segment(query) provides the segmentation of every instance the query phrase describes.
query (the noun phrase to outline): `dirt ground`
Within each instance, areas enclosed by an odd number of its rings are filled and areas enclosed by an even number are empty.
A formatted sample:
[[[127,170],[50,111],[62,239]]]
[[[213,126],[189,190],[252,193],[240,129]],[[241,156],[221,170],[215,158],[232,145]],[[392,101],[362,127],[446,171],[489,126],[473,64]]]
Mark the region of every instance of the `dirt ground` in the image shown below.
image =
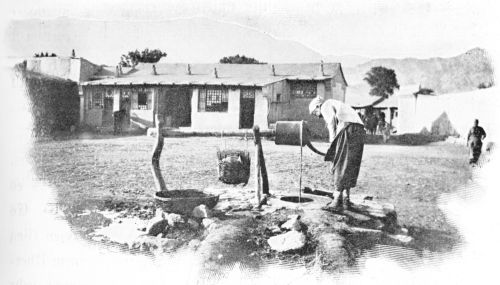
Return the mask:
[[[396,208],[399,224],[407,228],[416,241],[414,247],[442,253],[449,251],[460,242],[459,234],[438,207],[437,202],[441,194],[453,192],[472,178],[465,147],[441,142],[420,146],[380,145],[366,145],[358,185],[352,193],[363,193],[374,197],[379,201],[393,204]],[[150,167],[154,138],[143,136],[115,137],[103,136],[97,138],[36,142],[32,150],[32,157],[37,176],[52,185],[56,189],[59,203],[74,213],[97,206],[112,205],[136,210],[151,203],[155,192]],[[161,167],[168,189],[203,189],[252,204],[255,200],[253,175],[247,186],[232,186],[223,184],[217,180],[216,149],[235,148],[250,151],[252,158],[254,149],[253,142],[237,138],[192,137],[188,138],[166,138],[161,160]],[[297,195],[299,187],[299,166],[300,148],[292,146],[276,146],[273,141],[263,140],[263,147],[270,183],[270,193],[277,195]],[[331,179],[327,172],[328,165],[317,155],[304,148],[303,153],[303,187],[329,191]],[[257,222],[253,221],[255,237],[256,251],[262,257],[295,259],[307,263],[314,258],[313,245],[287,256],[272,254],[265,244],[266,226],[279,219],[284,220],[286,216],[278,212]],[[366,245],[366,240],[353,238],[349,241],[351,246],[361,248]],[[321,150],[327,150],[327,143],[316,142],[315,146]]]

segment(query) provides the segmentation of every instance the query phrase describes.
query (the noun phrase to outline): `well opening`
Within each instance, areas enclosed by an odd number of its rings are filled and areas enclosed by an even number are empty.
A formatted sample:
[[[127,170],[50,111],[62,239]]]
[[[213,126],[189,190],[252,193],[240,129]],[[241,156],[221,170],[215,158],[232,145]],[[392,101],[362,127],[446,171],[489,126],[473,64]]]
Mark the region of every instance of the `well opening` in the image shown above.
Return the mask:
[[[294,196],[285,196],[281,198],[280,199],[280,200],[288,202],[297,203],[303,203],[312,202],[313,200],[314,199],[304,197]]]

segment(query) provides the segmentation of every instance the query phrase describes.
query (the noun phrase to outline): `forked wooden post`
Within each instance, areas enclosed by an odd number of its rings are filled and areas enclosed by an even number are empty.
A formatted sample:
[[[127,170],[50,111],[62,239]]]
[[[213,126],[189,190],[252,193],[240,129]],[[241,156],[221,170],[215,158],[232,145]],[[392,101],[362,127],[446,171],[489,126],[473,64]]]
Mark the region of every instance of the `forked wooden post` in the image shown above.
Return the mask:
[[[159,118],[158,114],[155,114],[155,119],[157,132],[155,144],[153,148],[152,159],[152,163],[151,168],[153,176],[156,189],[158,192],[167,191],[166,185],[161,172],[159,162],[160,162],[160,158],[164,143],[164,138],[162,132],[163,122]]]

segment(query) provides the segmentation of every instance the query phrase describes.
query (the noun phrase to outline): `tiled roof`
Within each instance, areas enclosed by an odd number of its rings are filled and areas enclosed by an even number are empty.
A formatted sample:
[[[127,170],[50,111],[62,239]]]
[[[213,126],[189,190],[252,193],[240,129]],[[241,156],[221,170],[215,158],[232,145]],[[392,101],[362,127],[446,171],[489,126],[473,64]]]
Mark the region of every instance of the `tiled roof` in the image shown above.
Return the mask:
[[[195,85],[230,85],[253,86],[264,86],[268,84],[286,79],[293,80],[323,80],[333,78],[338,81],[342,81],[347,84],[343,75],[340,63],[323,63],[324,76],[320,71],[320,63],[300,64],[274,64],[275,75],[272,74],[272,64],[190,64],[191,75],[188,74],[188,64],[181,63],[171,64],[160,63],[155,65],[157,75],[153,75],[153,69],[152,64],[141,63],[133,69],[127,69],[123,68],[123,74],[119,77],[115,77],[115,67],[104,67],[102,71],[94,76],[95,80],[85,82],[83,85],[109,85],[162,84],[169,85],[173,84],[180,85],[188,84]],[[218,79],[214,75],[214,68],[217,69]]]

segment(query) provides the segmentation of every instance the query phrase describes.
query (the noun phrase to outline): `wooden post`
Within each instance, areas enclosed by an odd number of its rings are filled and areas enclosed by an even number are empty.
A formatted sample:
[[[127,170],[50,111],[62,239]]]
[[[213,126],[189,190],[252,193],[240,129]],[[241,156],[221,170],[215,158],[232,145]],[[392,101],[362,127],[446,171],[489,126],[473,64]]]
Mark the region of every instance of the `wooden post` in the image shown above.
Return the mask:
[[[264,195],[269,195],[269,185],[267,171],[265,163],[261,141],[261,135],[259,127],[257,125],[253,127],[254,141],[256,149],[255,152],[255,165],[256,189],[256,193],[259,204],[259,207],[266,202],[266,197],[263,199],[261,199],[261,188]]]
[[[259,151],[261,143],[260,140],[260,136],[259,127],[254,125],[253,130],[254,135],[255,151],[255,172],[254,170],[255,178],[255,187],[257,203],[257,206],[260,206],[261,200],[261,173],[260,166],[261,168],[260,159],[260,153]]]
[[[158,192],[167,191],[166,185],[161,173],[160,165],[159,165],[161,153],[163,148],[164,143],[164,139],[163,135],[161,131],[163,126],[163,122],[159,118],[158,114],[155,114],[157,134],[155,144],[153,148],[152,159],[152,164],[151,168],[155,184],[156,189]]]
[[[259,136],[259,143],[258,147],[259,155],[259,162],[262,179],[262,188],[263,194],[269,195],[269,184],[268,179],[267,170],[263,153],[263,150],[261,142]]]

